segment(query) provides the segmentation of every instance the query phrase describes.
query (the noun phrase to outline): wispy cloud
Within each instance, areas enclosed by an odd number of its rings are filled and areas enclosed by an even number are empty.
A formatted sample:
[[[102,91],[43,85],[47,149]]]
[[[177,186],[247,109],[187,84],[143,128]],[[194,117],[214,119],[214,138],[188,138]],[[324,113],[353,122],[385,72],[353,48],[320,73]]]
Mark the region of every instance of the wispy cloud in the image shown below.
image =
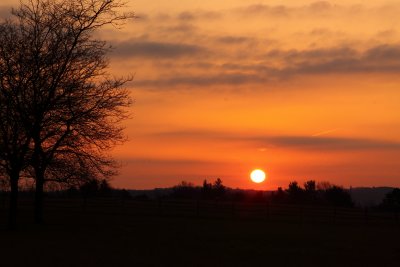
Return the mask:
[[[314,137],[325,135],[330,134],[339,130],[341,129],[339,128],[334,128],[336,129],[332,129],[319,132],[312,135]]]
[[[252,42],[255,40],[253,38],[245,37],[246,36],[242,36],[224,35],[226,36],[217,37],[216,40],[221,43],[226,44],[240,44]]]
[[[177,43],[163,42],[151,41],[147,41],[132,39],[132,40],[121,42],[114,45],[115,49],[112,54],[112,56],[117,57],[129,58],[130,57],[153,58],[173,58],[198,55],[207,51],[207,49],[201,46],[194,44]]]
[[[269,145],[275,147],[290,149],[295,149],[317,151],[338,151],[361,150],[398,150],[400,147],[400,143],[380,140],[374,140],[359,138],[326,137],[316,136],[308,137],[310,136],[280,136],[278,137],[256,137],[252,140],[259,145]]]
[[[300,50],[273,50],[265,54],[264,60],[256,63],[250,63],[246,61],[233,62],[229,61],[222,64],[216,65],[212,57],[201,65],[196,64],[197,68],[203,68],[203,72],[197,75],[187,72],[183,68],[179,76],[169,77],[160,77],[156,79],[138,79],[135,85],[144,87],[159,86],[188,86],[201,87],[215,85],[224,85],[263,84],[274,81],[291,78],[301,75],[318,75],[372,73],[379,74],[394,74],[400,72],[400,45],[379,45],[361,52],[348,47]],[[119,55],[155,58],[159,57],[170,58],[185,56],[197,60],[201,54],[205,55],[206,48],[194,45],[190,45],[151,43],[142,43],[137,45],[133,44],[122,48]],[[217,51],[211,52],[206,52],[210,55],[216,55]],[[212,74],[209,70],[212,65]],[[191,66],[186,61],[186,66]]]
[[[268,81],[267,77],[263,77],[258,75],[253,74],[237,73],[221,73],[219,74],[208,74],[192,76],[188,75],[182,74],[178,76],[164,79],[163,78],[144,80],[136,80],[134,83],[135,86],[144,87],[150,87],[156,90],[161,86],[165,89],[165,87],[174,88],[181,86],[191,86],[198,87],[205,87],[219,85],[239,85],[257,83],[264,83]]]
[[[317,133],[311,136],[304,136],[296,135],[292,136],[288,135],[276,136],[244,134],[245,133],[240,134],[225,132],[198,130],[196,130],[165,132],[156,133],[157,138],[175,139],[184,140],[190,140],[199,139],[210,140],[214,142],[230,142],[240,144],[246,143],[250,146],[257,148],[274,148],[299,150],[318,151],[339,151],[362,150],[396,150],[400,149],[400,143],[391,141],[360,138],[340,137],[329,137],[324,135],[337,131],[339,129],[332,129],[323,132]]]
[[[288,5],[280,4],[282,5],[252,4],[234,9],[234,12],[243,16],[258,16],[278,18],[296,18],[301,17],[314,18],[325,18],[328,16],[344,16],[353,15],[351,16],[369,15],[373,16],[380,15],[393,15],[400,10],[400,5],[397,3],[383,3],[380,5],[368,5],[368,3],[359,4],[355,3],[344,4],[346,3],[337,4],[330,1],[316,1],[309,4]]]
[[[261,16],[287,17],[291,16],[304,15],[308,15],[312,14],[314,16],[322,15],[326,15],[333,12],[338,12],[350,8],[334,4],[327,1],[317,1],[310,4],[304,5],[291,6],[287,5],[277,5],[255,4],[243,7],[236,9],[236,12],[240,13],[247,16],[252,16],[256,15]]]

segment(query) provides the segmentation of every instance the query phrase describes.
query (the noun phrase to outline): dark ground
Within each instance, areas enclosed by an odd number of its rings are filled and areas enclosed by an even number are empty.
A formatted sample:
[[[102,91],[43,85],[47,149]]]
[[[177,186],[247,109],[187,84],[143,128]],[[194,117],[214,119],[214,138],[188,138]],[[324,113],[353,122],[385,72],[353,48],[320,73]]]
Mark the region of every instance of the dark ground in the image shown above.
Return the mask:
[[[46,209],[46,226],[35,226],[32,222],[32,209],[23,206],[19,218],[21,223],[17,232],[10,232],[5,229],[5,221],[4,210],[0,210],[0,267],[15,266],[126,266],[400,266],[400,224],[375,225],[367,224],[309,223],[298,223],[294,221],[278,221],[258,219],[222,218],[210,218],[199,216],[181,216],[177,215],[136,213],[133,208],[119,205],[87,207],[85,212],[81,206],[65,202],[60,206],[53,206]]]

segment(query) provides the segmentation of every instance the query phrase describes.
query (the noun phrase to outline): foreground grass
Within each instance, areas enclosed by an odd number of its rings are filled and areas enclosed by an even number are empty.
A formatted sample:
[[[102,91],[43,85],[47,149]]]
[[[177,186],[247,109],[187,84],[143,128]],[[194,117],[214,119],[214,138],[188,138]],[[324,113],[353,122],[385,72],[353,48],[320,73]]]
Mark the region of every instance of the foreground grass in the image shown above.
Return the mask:
[[[6,232],[4,225],[4,217],[2,217],[0,251],[0,266],[184,266],[397,266],[400,261],[400,227],[396,225],[341,225],[325,223],[311,224],[227,218],[209,218],[190,216],[169,216],[158,214],[151,215],[135,214],[119,207],[111,207],[103,210],[93,209],[67,208],[68,204],[65,208],[47,209],[45,226],[34,226],[31,222],[31,211],[28,207],[21,211],[19,232]]]

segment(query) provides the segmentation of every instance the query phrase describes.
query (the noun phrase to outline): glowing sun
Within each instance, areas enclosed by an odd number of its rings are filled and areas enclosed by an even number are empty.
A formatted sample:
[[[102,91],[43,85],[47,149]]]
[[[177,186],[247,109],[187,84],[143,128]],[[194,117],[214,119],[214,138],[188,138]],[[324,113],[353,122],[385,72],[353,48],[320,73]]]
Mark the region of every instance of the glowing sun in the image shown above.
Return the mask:
[[[264,181],[266,177],[266,175],[264,171],[260,169],[256,169],[252,171],[250,175],[251,180],[256,183],[260,183]]]

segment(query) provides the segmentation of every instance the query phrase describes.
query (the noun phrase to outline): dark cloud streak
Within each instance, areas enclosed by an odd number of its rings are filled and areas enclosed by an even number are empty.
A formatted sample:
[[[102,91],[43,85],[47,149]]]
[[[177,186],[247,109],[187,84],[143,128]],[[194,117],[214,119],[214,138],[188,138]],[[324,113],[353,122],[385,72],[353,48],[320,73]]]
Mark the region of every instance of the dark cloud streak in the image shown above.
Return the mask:
[[[195,86],[200,87],[216,85],[239,85],[255,83],[264,83],[268,81],[268,78],[252,74],[238,73],[231,73],[229,74],[223,73],[220,74],[212,75],[205,75],[193,76],[183,75],[170,78],[166,79],[148,80],[138,80],[134,82],[134,86],[147,87],[154,87],[166,89],[166,87],[174,88],[177,86]]]
[[[114,45],[115,49],[112,54],[112,56],[117,57],[127,58],[131,57],[150,58],[173,58],[198,55],[207,52],[205,48],[198,45],[191,44],[173,43],[167,43],[151,41],[132,40],[119,43]]]
[[[319,136],[263,136],[248,134],[238,134],[218,132],[214,131],[188,130],[190,131],[185,131],[165,132],[154,134],[155,137],[160,138],[185,140],[185,139],[193,141],[193,139],[202,140],[210,140],[215,142],[222,141],[236,143],[246,143],[250,146],[257,148],[275,148],[318,151],[348,151],[371,150],[400,150],[400,143],[391,141],[356,138],[333,137]]]
[[[301,51],[297,50],[273,50],[267,53],[262,61],[256,64],[244,62],[228,62],[220,65],[204,64],[205,73],[195,76],[189,75],[184,72],[178,77],[162,78],[155,80],[137,80],[136,85],[145,87],[158,86],[196,86],[198,87],[216,85],[228,85],[259,84],[286,79],[293,77],[302,75],[357,74],[368,73],[395,74],[400,72],[400,45],[380,45],[371,48],[363,52],[359,52],[349,47],[314,49]],[[130,53],[138,53],[136,57],[169,57],[186,56],[191,59],[197,60],[199,55],[205,52],[205,48],[194,45],[182,45],[145,43],[138,45],[133,45]],[[277,67],[272,67],[275,62],[281,62],[283,66]],[[217,74],[210,74],[210,66],[214,66],[212,72]],[[125,51],[124,56],[130,56]]]
[[[397,150],[400,148],[400,144],[394,142],[378,140],[361,139],[353,138],[325,137],[292,136],[282,136],[278,137],[257,137],[252,140],[257,144],[261,145],[277,147],[306,150],[323,151],[333,151],[364,150],[377,149],[390,150],[394,149]]]

